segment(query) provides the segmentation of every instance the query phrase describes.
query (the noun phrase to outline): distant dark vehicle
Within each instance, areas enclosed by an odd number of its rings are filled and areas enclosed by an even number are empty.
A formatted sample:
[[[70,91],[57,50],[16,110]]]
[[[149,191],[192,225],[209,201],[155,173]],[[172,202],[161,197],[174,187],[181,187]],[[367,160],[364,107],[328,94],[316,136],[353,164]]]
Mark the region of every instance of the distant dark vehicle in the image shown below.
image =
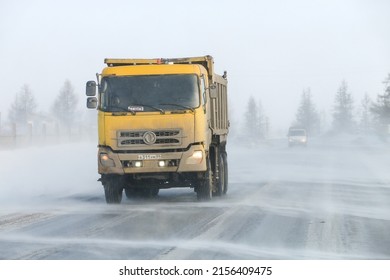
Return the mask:
[[[306,146],[308,141],[306,129],[302,128],[290,128],[288,134],[288,141],[289,147],[296,146]]]

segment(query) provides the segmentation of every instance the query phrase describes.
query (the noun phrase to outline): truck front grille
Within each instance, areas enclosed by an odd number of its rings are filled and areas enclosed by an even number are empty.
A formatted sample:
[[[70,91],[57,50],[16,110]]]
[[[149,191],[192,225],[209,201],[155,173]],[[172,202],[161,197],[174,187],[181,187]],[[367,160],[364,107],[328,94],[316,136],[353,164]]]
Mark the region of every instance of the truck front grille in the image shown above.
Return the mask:
[[[131,131],[118,131],[117,134],[118,143],[118,147],[126,147],[130,146],[134,147],[139,146],[137,147],[154,146],[165,146],[180,145],[182,141],[182,132],[179,128],[174,130],[153,130]],[[145,137],[145,133],[149,133],[149,137]]]

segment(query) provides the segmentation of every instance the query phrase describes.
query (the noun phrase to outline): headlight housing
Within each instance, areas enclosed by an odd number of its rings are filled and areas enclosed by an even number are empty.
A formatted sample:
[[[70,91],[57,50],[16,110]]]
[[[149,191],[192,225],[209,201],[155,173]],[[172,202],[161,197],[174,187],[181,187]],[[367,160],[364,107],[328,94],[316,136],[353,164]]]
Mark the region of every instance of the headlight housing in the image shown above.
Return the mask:
[[[203,158],[203,151],[199,150],[195,150],[197,151],[194,151],[192,155],[188,158],[187,157],[186,163],[189,164],[200,164],[202,162]]]
[[[114,167],[115,165],[114,160],[109,157],[107,153],[100,153],[99,157],[101,165],[107,167]]]

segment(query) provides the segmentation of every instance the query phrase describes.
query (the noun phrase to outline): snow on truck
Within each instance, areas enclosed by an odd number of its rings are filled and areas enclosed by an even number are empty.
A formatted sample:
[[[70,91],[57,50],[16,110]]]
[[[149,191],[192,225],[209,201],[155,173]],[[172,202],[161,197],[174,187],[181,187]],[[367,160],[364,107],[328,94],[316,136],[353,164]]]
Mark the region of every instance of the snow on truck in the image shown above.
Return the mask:
[[[227,98],[227,82],[226,71],[222,77],[214,73],[214,62],[211,56],[198,57],[163,59],[104,59],[107,65],[97,77],[97,82],[91,81],[86,83],[87,107],[98,109],[98,172],[101,176],[99,180],[103,184],[106,203],[121,203],[123,190],[128,198],[135,196],[153,197],[157,195],[160,189],[179,187],[191,187],[196,192],[198,200],[208,200],[215,196],[225,195],[228,188],[228,167],[226,146],[229,126]]]

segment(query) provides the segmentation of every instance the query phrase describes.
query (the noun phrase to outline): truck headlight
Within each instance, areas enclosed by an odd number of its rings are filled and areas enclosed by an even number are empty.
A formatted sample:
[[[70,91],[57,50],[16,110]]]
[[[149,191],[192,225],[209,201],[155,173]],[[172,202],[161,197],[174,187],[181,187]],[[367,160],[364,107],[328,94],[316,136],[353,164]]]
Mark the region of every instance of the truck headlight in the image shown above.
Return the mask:
[[[202,162],[203,156],[203,151],[199,150],[195,151],[193,153],[186,161],[187,164],[198,164]]]
[[[114,167],[115,165],[114,160],[109,157],[107,153],[100,153],[100,162],[103,166],[108,167]]]

